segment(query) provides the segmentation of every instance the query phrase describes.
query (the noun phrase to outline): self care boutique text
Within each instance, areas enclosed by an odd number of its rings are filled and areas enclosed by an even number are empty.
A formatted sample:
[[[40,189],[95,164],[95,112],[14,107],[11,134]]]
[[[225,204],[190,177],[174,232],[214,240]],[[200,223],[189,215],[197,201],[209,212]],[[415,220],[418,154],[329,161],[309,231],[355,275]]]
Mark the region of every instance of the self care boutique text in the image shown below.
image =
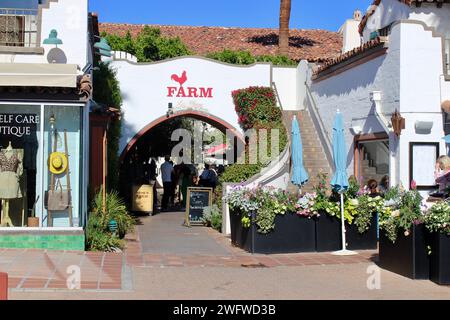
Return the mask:
[[[20,137],[31,135],[33,131],[33,127],[40,123],[40,118],[38,115],[12,114],[0,114],[0,135],[4,135]]]

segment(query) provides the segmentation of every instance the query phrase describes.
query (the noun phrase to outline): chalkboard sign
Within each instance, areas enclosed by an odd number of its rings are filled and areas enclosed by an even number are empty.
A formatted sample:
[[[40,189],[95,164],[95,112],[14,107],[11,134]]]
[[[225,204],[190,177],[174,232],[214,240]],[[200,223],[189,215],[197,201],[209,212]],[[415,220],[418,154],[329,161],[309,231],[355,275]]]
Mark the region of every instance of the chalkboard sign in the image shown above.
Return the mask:
[[[204,209],[212,206],[212,194],[213,188],[188,188],[187,198],[186,215],[186,225],[190,226],[193,224],[200,225],[198,224],[203,224],[202,217],[203,219]]]

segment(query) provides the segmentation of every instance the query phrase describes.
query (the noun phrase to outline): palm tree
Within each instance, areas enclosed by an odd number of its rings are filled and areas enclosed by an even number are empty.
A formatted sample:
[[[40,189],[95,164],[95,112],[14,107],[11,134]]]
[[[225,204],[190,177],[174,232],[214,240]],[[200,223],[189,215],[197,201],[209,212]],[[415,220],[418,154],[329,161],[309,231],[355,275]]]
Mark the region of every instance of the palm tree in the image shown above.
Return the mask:
[[[291,0],[280,0],[280,13],[279,44],[279,54],[282,55],[288,56],[289,52],[289,29],[291,10]]]

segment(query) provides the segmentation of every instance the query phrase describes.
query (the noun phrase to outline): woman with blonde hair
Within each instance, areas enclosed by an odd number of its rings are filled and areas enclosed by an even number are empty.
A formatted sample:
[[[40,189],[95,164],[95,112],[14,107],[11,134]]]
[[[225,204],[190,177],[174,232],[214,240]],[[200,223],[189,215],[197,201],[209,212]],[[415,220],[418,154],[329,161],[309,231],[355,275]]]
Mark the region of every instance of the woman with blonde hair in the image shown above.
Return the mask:
[[[439,192],[446,193],[448,187],[450,187],[450,157],[448,156],[442,156],[438,158],[436,165],[435,172],[435,176],[436,182],[439,186]]]

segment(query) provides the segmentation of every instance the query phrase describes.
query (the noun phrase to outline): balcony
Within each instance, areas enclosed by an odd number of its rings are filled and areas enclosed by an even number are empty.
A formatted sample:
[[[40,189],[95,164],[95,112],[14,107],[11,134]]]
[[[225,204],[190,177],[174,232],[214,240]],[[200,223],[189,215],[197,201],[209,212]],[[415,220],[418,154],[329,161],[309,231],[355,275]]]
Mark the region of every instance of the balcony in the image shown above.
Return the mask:
[[[33,51],[39,46],[38,23],[38,10],[34,9],[22,9],[0,8],[0,51],[14,52]]]

